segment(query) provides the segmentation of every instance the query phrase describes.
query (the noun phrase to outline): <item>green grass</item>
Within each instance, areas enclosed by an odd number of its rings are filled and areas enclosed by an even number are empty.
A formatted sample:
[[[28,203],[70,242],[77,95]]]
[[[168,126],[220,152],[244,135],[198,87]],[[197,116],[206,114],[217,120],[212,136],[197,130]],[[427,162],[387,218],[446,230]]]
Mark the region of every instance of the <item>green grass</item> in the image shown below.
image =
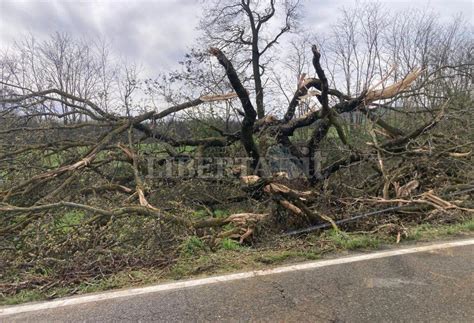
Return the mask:
[[[221,247],[226,250],[237,250],[241,248],[242,248],[240,244],[236,241],[228,238],[224,239],[223,239],[221,243]]]
[[[47,156],[46,156],[42,158],[43,164],[43,166],[50,167],[58,167],[64,162],[64,158],[63,158],[65,154],[64,153],[60,153],[52,152],[50,153],[46,152]]]
[[[6,297],[2,299],[0,297],[0,305],[13,305],[22,303],[29,302],[37,301],[45,299],[45,295],[38,290],[22,290],[16,294],[12,296]]]
[[[84,212],[75,210],[74,211],[70,211],[66,213],[60,218],[55,222],[55,226],[63,232],[67,233],[74,229],[72,228],[75,226],[79,225],[83,220],[85,216]]]
[[[423,240],[432,240],[438,238],[446,237],[458,234],[465,232],[474,232],[474,218],[461,223],[459,223],[448,225],[440,225],[424,224],[414,227],[408,229],[407,239],[416,241]]]
[[[334,230],[329,231],[325,232],[324,236],[328,238],[330,242],[334,244],[336,248],[341,249],[353,250],[360,249],[373,249],[379,247],[381,243],[385,242],[381,238],[374,235],[368,234],[358,234],[346,233]]]
[[[191,256],[196,254],[201,251],[205,251],[206,247],[204,243],[200,238],[195,236],[191,236],[185,240],[181,246],[181,254],[187,256]]]
[[[218,218],[224,218],[230,215],[230,212],[228,210],[224,210],[218,209],[214,211],[214,216]]]
[[[202,209],[201,210],[197,210],[192,213],[192,216],[200,219],[203,218],[205,218],[209,216],[209,214],[206,210]]]

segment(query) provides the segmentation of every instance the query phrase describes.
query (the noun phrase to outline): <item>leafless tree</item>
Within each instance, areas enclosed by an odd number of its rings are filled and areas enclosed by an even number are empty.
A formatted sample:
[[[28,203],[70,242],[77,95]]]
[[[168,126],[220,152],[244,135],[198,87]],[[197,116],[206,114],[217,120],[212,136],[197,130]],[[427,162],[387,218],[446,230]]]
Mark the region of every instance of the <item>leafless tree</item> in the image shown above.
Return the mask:
[[[204,32],[204,40],[207,45],[233,53],[232,58],[237,67],[251,65],[251,70],[258,120],[265,117],[264,99],[264,86],[266,82],[264,75],[269,60],[272,56],[269,52],[278,42],[282,36],[297,26],[299,1],[290,0],[280,1],[273,0],[267,1],[247,1],[219,0],[211,3],[207,2],[204,16],[201,22],[201,28]]]

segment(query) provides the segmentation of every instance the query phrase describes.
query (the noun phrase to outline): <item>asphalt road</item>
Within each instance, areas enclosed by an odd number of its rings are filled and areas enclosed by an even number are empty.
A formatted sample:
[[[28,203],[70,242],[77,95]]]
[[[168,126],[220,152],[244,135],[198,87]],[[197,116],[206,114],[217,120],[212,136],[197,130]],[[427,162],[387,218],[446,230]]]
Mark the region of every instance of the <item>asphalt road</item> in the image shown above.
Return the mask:
[[[187,287],[168,285],[158,292],[140,291],[141,294],[129,296],[125,294],[95,294],[96,299],[107,298],[103,300],[89,299],[85,303],[66,306],[61,302],[45,303],[54,308],[32,311],[46,306],[42,303],[28,307],[0,308],[0,322],[54,322],[59,321],[104,322],[157,321],[170,322],[213,321],[327,322],[474,322],[474,240],[461,246],[432,245],[428,251],[424,250],[398,255],[380,253],[375,259],[356,257],[343,258],[341,263],[333,260],[311,263],[305,267],[288,268],[259,274],[251,277],[230,278],[220,277],[220,281],[190,282]]]

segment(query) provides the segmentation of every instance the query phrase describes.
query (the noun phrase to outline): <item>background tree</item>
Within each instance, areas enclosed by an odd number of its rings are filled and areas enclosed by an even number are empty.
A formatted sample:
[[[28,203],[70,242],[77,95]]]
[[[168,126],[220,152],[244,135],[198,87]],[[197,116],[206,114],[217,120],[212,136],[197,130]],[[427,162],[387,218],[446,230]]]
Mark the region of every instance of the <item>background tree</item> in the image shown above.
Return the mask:
[[[244,0],[240,1],[224,0],[211,2],[207,1],[200,27],[204,33],[202,40],[207,47],[214,47],[232,53],[231,59],[241,72],[246,71],[247,67],[251,67],[250,78],[253,83],[255,101],[258,119],[262,119],[265,115],[264,98],[264,87],[267,83],[269,78],[264,76],[273,55],[270,53],[281,37],[297,27],[299,5],[299,1],[291,0],[278,1],[274,0],[266,1],[254,1]],[[244,79],[244,84],[248,81]]]

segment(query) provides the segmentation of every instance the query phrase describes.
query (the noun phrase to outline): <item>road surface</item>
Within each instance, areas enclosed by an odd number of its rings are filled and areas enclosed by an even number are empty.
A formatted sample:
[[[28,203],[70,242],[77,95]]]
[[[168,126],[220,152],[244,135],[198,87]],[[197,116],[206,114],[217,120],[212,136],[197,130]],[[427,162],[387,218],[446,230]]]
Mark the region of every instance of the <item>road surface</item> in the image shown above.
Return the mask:
[[[77,297],[47,302],[0,308],[0,322],[53,322],[62,321],[101,322],[160,321],[164,322],[221,321],[314,322],[407,322],[474,322],[474,239],[398,249],[281,267],[270,270],[229,275]]]

